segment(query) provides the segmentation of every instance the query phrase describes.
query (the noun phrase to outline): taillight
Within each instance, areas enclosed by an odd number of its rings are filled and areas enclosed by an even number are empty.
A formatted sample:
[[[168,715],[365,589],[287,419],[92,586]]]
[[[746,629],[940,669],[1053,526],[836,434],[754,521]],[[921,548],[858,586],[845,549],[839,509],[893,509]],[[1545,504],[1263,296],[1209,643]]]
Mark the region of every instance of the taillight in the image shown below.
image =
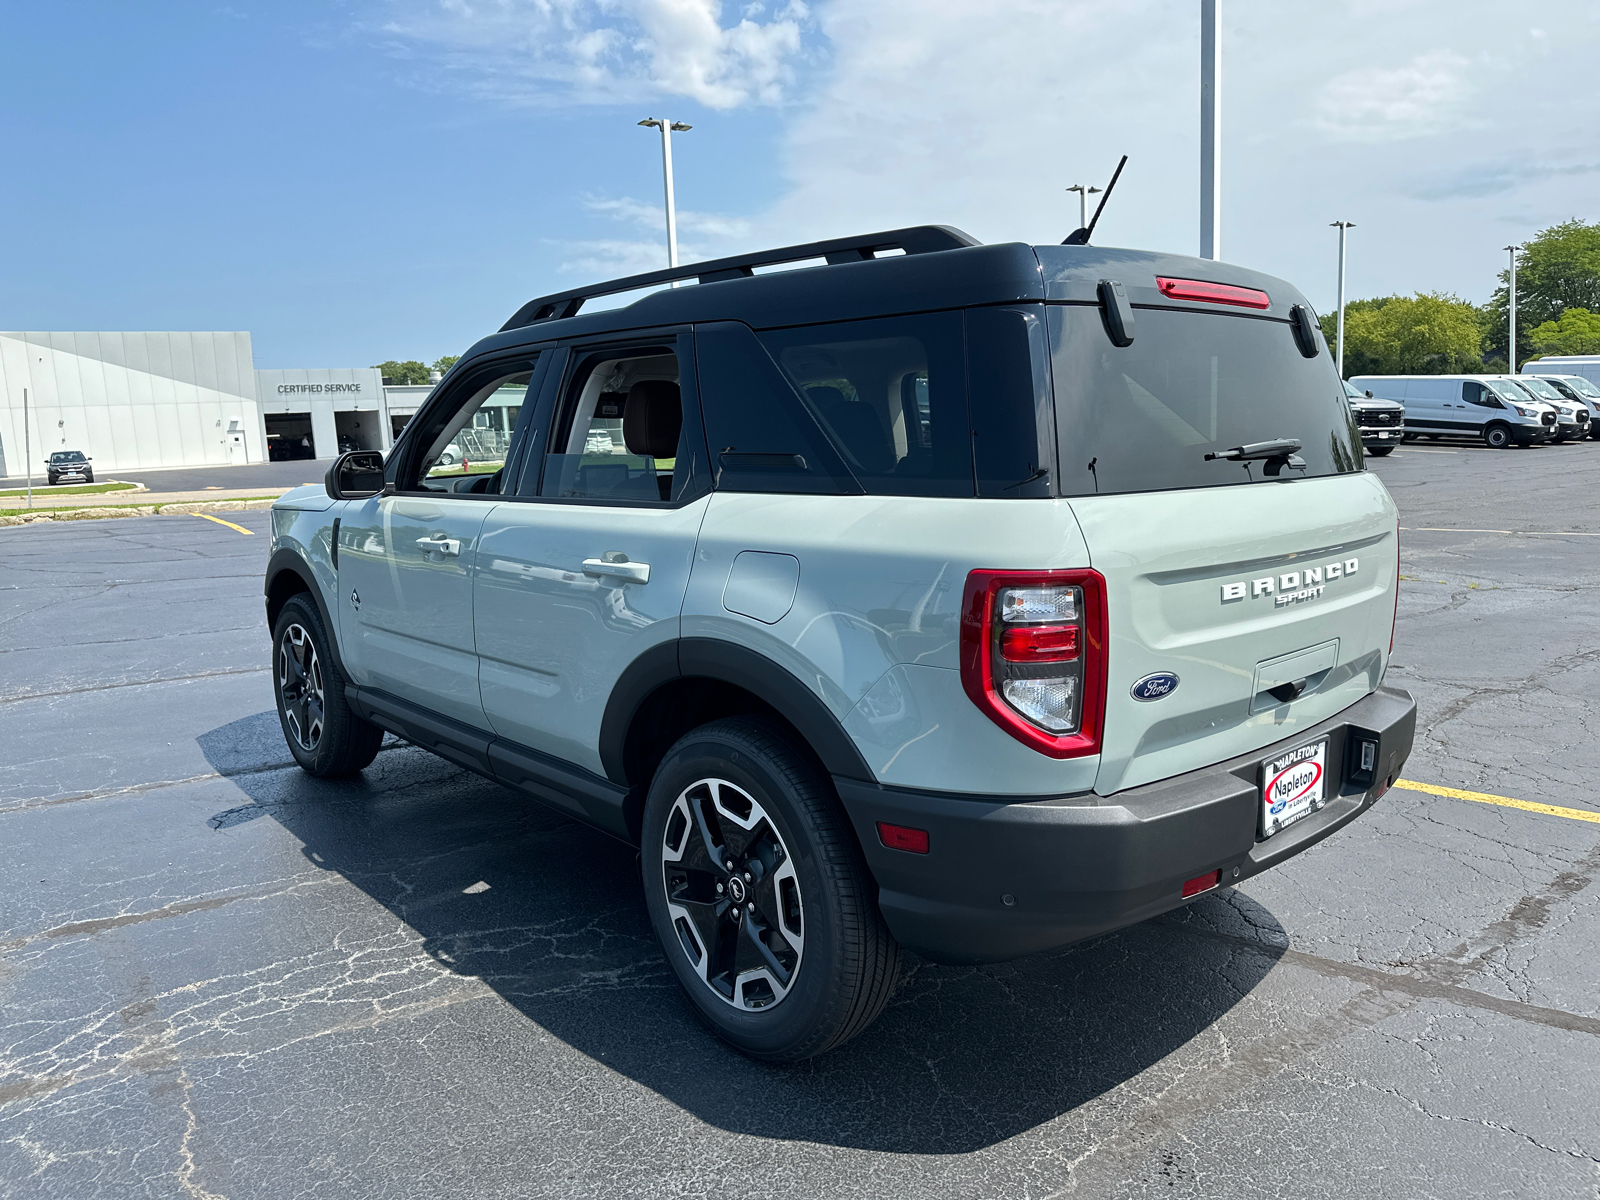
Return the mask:
[[[1156,283],[1161,294],[1169,298],[1198,301],[1262,309],[1270,308],[1270,297],[1266,292],[1256,289],[1205,281],[1158,277]]]
[[[963,685],[972,701],[1003,729],[1032,748],[1058,759],[1099,753],[1104,711],[1106,667],[1106,599],[1104,578],[1093,570],[1023,571],[975,570],[968,575],[962,607],[961,666]]]

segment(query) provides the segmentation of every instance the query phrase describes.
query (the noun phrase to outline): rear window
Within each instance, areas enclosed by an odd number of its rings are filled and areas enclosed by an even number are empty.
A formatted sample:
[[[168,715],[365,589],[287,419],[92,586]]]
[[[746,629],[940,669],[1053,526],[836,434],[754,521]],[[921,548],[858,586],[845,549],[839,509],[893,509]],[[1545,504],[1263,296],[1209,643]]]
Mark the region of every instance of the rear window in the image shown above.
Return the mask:
[[[1136,308],[1135,337],[1126,348],[1112,345],[1098,305],[1050,305],[1048,317],[1059,448],[1059,492],[1067,496],[1219,486],[1327,476],[1363,470],[1363,450],[1341,381],[1325,352],[1310,360],[1300,354],[1287,321],[1145,307]],[[1286,468],[1274,479],[1261,461],[1206,460],[1205,454],[1277,439],[1300,440],[1304,471]]]

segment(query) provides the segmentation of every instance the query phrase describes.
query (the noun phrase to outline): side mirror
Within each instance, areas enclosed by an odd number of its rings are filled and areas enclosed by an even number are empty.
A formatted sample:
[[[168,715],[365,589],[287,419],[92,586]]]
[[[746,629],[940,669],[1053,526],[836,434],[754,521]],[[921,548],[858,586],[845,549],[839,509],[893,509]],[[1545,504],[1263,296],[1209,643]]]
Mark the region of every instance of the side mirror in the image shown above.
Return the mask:
[[[1369,389],[1365,391],[1365,395],[1368,399],[1373,398],[1374,394],[1372,390]]]
[[[333,500],[365,499],[383,493],[385,486],[383,457],[380,453],[371,451],[353,451],[338,455],[325,476],[325,490]]]

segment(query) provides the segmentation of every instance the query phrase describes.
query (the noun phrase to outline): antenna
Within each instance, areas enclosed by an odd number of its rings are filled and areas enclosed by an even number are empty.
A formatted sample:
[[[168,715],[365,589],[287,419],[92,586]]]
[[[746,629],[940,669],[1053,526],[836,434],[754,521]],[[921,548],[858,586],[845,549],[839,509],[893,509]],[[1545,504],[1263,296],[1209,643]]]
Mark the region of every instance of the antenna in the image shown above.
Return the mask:
[[[1062,245],[1088,245],[1091,235],[1125,165],[1129,157],[1124,153],[1104,192],[1094,214],[1087,227],[1080,228],[1063,241]]]

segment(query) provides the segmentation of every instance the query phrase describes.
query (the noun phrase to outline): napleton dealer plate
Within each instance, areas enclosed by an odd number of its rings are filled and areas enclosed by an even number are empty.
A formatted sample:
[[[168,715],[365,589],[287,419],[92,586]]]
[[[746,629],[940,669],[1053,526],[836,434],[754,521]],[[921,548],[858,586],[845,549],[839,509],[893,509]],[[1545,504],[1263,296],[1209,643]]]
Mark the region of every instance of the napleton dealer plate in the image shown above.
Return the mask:
[[[1262,797],[1260,837],[1267,838],[1324,806],[1326,794],[1327,739],[1321,739],[1268,760],[1262,764]]]

